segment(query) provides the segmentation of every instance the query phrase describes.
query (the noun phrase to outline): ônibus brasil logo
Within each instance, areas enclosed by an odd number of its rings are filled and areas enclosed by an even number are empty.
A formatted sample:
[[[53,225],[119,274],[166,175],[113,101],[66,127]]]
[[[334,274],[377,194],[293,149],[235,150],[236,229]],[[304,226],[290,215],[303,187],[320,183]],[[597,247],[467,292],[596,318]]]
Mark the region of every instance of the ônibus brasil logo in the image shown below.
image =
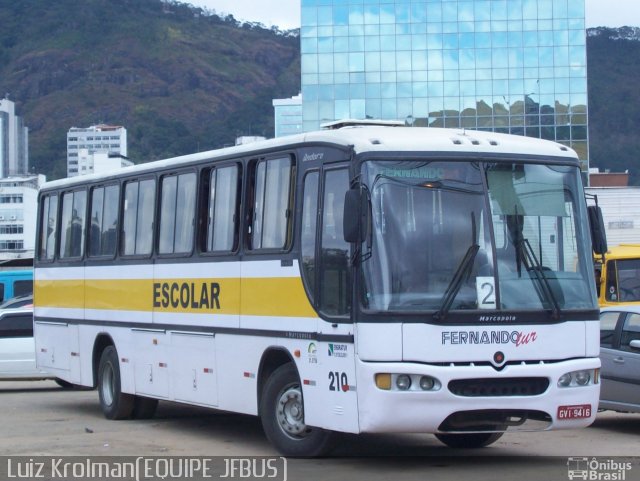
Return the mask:
[[[533,331],[531,332],[499,330],[485,331],[460,330],[456,331],[443,331],[441,339],[443,345],[496,345],[513,344],[517,347],[534,343],[537,339],[537,332]]]

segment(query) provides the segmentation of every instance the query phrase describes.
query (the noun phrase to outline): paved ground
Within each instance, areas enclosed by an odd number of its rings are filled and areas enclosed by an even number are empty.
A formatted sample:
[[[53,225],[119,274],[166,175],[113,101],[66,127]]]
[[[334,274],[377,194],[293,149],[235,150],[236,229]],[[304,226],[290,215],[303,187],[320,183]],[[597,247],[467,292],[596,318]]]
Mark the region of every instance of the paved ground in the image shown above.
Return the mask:
[[[179,456],[278,456],[265,439],[258,418],[162,402],[154,419],[145,421],[108,421],[102,416],[96,391],[63,390],[50,380],[29,382],[0,382],[0,455],[5,456]],[[633,469],[626,471],[623,481],[640,480],[640,455],[640,414],[599,413],[595,426],[584,430],[507,434],[491,447],[473,451],[457,451],[446,448],[430,435],[381,435],[341,436],[333,456],[329,459],[309,460],[289,460],[289,481],[335,480],[438,479],[465,480],[564,480],[568,479],[567,462],[569,457],[587,457],[605,461],[616,456],[625,457],[617,461],[633,462]],[[605,475],[595,479],[612,479]]]

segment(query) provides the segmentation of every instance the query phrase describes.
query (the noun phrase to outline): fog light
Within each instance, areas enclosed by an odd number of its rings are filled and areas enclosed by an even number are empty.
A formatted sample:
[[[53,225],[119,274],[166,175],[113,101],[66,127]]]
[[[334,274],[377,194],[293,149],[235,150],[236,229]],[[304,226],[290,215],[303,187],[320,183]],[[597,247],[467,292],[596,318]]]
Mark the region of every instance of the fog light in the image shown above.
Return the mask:
[[[399,390],[408,390],[411,386],[411,377],[405,374],[401,374],[403,375],[399,375],[396,379],[396,385]]]
[[[386,390],[390,390],[391,388],[391,374],[383,373],[378,373],[375,377],[376,386],[380,389]]]
[[[429,376],[422,376],[420,379],[420,385],[421,389],[426,391],[431,390],[432,390],[435,385],[435,382],[433,378]]]
[[[591,377],[589,371],[578,371],[575,375],[575,379],[578,385],[583,386],[587,385],[589,382]]]
[[[567,387],[571,385],[572,378],[570,373],[566,373],[561,376],[558,381],[558,386],[561,387]]]

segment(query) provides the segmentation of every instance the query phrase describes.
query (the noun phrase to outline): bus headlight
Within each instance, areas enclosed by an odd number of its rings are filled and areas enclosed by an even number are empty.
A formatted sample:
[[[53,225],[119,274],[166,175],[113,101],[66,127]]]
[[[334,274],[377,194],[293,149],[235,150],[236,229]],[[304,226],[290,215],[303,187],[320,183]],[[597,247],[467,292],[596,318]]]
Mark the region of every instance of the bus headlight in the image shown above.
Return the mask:
[[[571,384],[572,379],[570,373],[566,373],[561,376],[558,381],[558,386],[561,387],[569,387]]]
[[[422,376],[420,379],[419,384],[421,389],[427,391],[432,390],[435,386],[435,379],[429,376]]]
[[[405,391],[410,389],[411,385],[411,377],[405,374],[402,374],[396,377],[396,385],[399,390]]]
[[[562,388],[573,387],[580,387],[598,384],[599,382],[599,369],[587,370],[575,371],[563,374],[558,380],[558,387]]]
[[[591,378],[589,371],[578,371],[575,375],[575,379],[577,384],[581,386],[587,385],[589,382]]]

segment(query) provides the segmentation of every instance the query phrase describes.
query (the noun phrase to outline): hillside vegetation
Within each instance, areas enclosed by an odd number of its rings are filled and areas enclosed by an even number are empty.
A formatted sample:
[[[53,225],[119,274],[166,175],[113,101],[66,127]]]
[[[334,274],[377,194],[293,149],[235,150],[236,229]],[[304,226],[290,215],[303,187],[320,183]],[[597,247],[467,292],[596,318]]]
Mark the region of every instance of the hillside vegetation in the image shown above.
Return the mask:
[[[128,131],[129,157],[136,162],[214,148],[233,142],[237,135],[273,135],[272,97],[293,96],[299,89],[299,42],[297,37],[253,24],[240,24],[231,17],[221,18],[185,4],[148,0],[58,0],[47,2],[39,0],[0,0],[0,93],[7,92],[30,129],[30,166],[54,179],[66,175],[66,133],[71,126],[84,127],[101,122],[125,126]]]
[[[66,133],[71,126],[84,127],[99,123],[123,125],[128,129],[129,156],[135,163],[228,145],[239,135],[273,135],[273,109],[270,100],[298,94],[300,87],[299,39],[296,32],[283,32],[257,24],[239,23],[231,15],[223,18],[184,3],[155,0],[0,0],[0,95],[8,93],[30,129],[30,163],[34,171],[44,173],[51,179],[66,176]],[[637,86],[640,70],[640,28],[612,29],[589,29],[587,46],[588,56],[591,165],[614,171],[630,170],[632,183],[640,186],[640,90]]]

